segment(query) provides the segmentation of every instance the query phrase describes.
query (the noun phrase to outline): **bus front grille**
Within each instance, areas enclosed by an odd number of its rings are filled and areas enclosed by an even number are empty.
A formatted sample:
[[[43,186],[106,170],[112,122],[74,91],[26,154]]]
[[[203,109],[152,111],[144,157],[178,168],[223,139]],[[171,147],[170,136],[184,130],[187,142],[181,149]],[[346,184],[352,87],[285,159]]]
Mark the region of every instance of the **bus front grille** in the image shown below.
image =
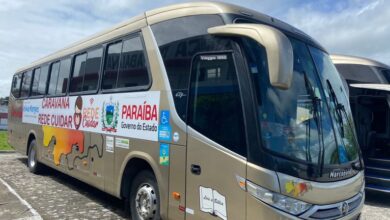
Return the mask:
[[[327,205],[317,205],[313,207],[308,211],[302,215],[300,217],[304,219],[312,220],[327,219],[336,219],[345,216],[354,212],[360,205],[361,204],[364,197],[360,192],[359,194],[343,202]]]

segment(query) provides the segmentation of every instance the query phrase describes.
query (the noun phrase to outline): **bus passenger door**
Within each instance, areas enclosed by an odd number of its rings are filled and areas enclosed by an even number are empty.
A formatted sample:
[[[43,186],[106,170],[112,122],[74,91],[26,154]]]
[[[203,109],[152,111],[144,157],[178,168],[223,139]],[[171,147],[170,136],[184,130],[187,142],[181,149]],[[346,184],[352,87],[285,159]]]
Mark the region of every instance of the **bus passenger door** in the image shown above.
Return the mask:
[[[246,143],[242,102],[235,64],[233,57],[233,52],[225,52],[221,53],[207,53],[195,56],[192,63],[188,109],[187,165],[186,194],[186,219],[245,219],[246,213],[246,195],[244,182],[246,177]]]

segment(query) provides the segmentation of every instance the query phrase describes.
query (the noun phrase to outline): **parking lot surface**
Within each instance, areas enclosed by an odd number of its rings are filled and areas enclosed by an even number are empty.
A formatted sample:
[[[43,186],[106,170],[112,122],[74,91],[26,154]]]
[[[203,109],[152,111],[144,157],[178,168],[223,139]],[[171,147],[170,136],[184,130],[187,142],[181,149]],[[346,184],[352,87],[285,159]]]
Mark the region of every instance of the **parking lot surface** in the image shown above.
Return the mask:
[[[27,220],[44,219],[50,220],[59,219],[126,219],[122,201],[77,180],[52,169],[49,169],[41,175],[35,175],[30,173],[26,166],[26,157],[16,153],[0,153],[0,179],[5,182],[0,181],[0,219],[23,219]],[[385,195],[374,193],[367,193],[366,202],[362,215],[362,219],[375,220],[390,219],[390,195]],[[15,191],[14,195],[11,191]]]
[[[30,173],[26,165],[27,158],[17,153],[0,154],[0,178],[16,191],[17,194],[29,204],[32,208],[38,212],[42,219],[52,220],[57,219],[126,219],[122,201],[113,197],[82,182],[52,169],[48,168],[43,174],[37,175]],[[5,192],[0,194],[0,219],[12,219],[25,218],[31,216],[28,208],[13,209],[9,211],[10,207],[1,204],[9,202],[10,198],[2,197]],[[0,186],[0,192],[6,189]],[[17,200],[13,197],[13,201]]]

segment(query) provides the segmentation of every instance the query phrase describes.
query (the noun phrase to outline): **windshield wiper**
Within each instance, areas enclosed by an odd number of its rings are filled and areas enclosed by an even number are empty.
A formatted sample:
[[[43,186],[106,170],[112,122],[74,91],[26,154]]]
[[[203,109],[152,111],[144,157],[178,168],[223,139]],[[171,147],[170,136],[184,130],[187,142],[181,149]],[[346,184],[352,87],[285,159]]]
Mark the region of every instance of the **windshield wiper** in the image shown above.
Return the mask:
[[[321,111],[319,110],[320,102],[321,104],[321,99],[316,96],[312,85],[310,81],[307,76],[306,72],[304,72],[305,86],[309,94],[310,100],[312,101],[313,111],[313,117],[315,122],[316,122],[319,140],[319,148],[320,150],[318,160],[319,165],[318,168],[318,173],[320,177],[322,175],[323,161],[324,147],[323,138],[323,134],[321,120]]]
[[[337,115],[337,119],[336,119],[339,124],[340,130],[340,132],[343,139],[345,135],[343,121],[343,116],[341,116],[345,113],[346,114],[344,105],[340,103],[339,102],[331,84],[329,80],[326,80],[327,84],[330,94],[332,100],[335,105],[336,115]]]
[[[338,119],[336,119],[340,126],[340,131],[342,138],[345,138],[343,114],[346,119],[347,122],[350,129],[353,129],[352,123],[348,117],[348,115],[345,109],[345,106],[339,102],[337,97],[331,84],[329,80],[327,80],[327,85],[330,92],[330,95],[335,105],[336,112]],[[359,161],[357,162],[353,162],[352,164],[352,168],[359,171],[364,169],[362,165],[363,164],[361,160],[361,156],[359,153]],[[356,147],[357,146],[356,135],[352,130],[353,140],[351,141],[355,142]],[[344,147],[344,149],[346,145],[342,139]]]

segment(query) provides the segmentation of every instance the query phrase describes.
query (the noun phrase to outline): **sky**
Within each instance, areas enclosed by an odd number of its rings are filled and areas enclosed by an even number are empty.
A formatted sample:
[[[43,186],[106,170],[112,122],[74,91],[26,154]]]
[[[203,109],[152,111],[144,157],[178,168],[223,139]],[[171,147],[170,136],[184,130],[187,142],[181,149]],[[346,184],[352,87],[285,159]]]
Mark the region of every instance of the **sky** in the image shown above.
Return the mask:
[[[8,96],[13,73],[19,68],[75,42],[148,10],[171,4],[186,1],[172,0],[86,0],[80,1],[58,0],[53,1],[41,0],[0,0],[0,97]],[[317,0],[313,1],[305,0],[220,0],[253,9],[284,21],[307,33],[319,42],[331,53],[346,54],[371,58],[390,65],[390,10],[390,0]]]

